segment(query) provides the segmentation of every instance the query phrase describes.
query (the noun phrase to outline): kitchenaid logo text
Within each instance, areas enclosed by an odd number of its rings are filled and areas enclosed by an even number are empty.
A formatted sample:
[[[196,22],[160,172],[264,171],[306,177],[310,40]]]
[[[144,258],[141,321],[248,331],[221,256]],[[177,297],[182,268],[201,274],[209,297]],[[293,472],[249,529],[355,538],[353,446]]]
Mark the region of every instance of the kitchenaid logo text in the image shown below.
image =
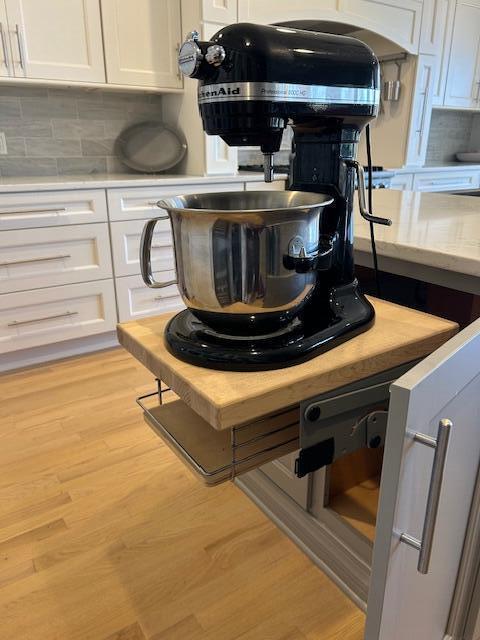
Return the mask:
[[[203,99],[220,96],[239,96],[241,90],[239,85],[233,89],[229,87],[225,88],[221,86],[217,89],[213,89],[199,88],[199,99]]]

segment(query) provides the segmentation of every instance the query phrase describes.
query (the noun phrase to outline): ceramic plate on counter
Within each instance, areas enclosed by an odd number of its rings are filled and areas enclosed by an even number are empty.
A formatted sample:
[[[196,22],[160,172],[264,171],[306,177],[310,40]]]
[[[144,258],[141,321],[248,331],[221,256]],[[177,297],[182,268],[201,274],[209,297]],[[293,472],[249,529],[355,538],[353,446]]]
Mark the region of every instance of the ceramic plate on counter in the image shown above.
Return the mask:
[[[134,124],[121,132],[116,141],[116,150],[118,156],[124,164],[133,169],[145,173],[153,173],[162,172],[172,168],[180,162],[186,153],[187,145],[183,135],[179,132],[159,121],[148,121]]]
[[[461,162],[469,162],[473,163],[476,162],[480,163],[480,152],[465,152],[461,153],[457,153],[456,156],[457,160]]]

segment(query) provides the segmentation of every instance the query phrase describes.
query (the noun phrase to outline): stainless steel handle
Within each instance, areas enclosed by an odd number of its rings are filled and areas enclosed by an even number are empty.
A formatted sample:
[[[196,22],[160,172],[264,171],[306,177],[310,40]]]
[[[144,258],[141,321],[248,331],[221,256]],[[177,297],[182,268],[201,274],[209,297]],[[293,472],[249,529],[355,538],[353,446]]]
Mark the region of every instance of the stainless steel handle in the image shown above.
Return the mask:
[[[22,70],[26,71],[25,62],[25,57],[24,50],[22,33],[19,25],[17,23],[16,26],[15,30],[17,38],[19,53],[19,63]]]
[[[151,288],[164,288],[178,283],[176,279],[165,282],[159,282],[154,279],[152,271],[151,256],[152,240],[155,226],[158,220],[162,220],[169,219],[168,214],[148,221],[143,230],[140,243],[140,264],[142,277],[145,284]]]
[[[13,327],[25,325],[54,319],[73,316],[78,314],[80,312],[71,312],[67,311],[67,312],[60,314],[44,317],[21,321],[14,321],[6,325],[9,327]]]
[[[3,23],[0,22],[0,35],[2,43],[2,47],[5,67],[6,67],[9,74],[10,74],[10,65],[7,45],[5,32],[4,30]]]
[[[422,574],[428,574],[440,498],[451,429],[453,425],[449,419],[442,419],[439,423],[436,439],[421,433],[412,434],[414,440],[435,450],[423,529],[421,541],[404,532],[400,536],[400,541],[418,550],[419,556],[417,570]]]
[[[376,216],[370,214],[366,206],[365,191],[365,180],[363,167],[355,160],[348,160],[347,164],[355,169],[357,177],[357,186],[359,206],[360,212],[363,218],[370,222],[387,226],[389,226],[393,223],[390,219]]]
[[[72,258],[70,254],[66,254],[64,255],[59,255],[43,257],[35,258],[5,262],[0,263],[0,267],[4,267],[8,266],[40,262],[52,261],[56,260]]]
[[[55,208],[40,209],[30,210],[22,210],[4,211],[0,211],[0,216],[5,215],[17,215],[26,214],[49,213],[57,213],[66,211],[66,207],[59,207]]]

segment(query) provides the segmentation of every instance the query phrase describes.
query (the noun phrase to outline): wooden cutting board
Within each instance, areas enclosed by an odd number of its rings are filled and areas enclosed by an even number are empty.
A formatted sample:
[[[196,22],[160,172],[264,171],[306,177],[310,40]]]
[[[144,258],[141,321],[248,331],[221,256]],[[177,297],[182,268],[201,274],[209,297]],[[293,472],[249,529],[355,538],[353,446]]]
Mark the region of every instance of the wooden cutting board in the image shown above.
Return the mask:
[[[283,408],[289,407],[318,394],[328,391],[423,357],[432,352],[457,332],[458,326],[453,322],[384,301],[370,298],[376,310],[376,320],[372,328],[335,348],[305,363],[284,369],[256,372],[226,372],[207,369],[185,363],[169,353],[164,345],[164,328],[173,314],[166,314],[118,325],[117,330],[120,343],[156,377],[162,380],[188,405],[216,429],[226,429]]]

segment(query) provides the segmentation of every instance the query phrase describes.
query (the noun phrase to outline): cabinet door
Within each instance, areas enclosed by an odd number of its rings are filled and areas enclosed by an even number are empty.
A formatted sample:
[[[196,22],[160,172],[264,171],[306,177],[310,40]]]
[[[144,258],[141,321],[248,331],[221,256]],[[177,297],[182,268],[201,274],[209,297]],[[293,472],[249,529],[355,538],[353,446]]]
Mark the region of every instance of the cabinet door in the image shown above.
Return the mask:
[[[424,7],[420,45],[420,53],[435,55],[436,59],[433,76],[433,85],[432,104],[436,106],[443,105],[452,37],[455,9],[455,0],[433,0],[424,2]]]
[[[164,88],[181,88],[183,85],[177,62],[177,53],[181,37],[180,4],[179,0],[137,0],[133,3],[129,0],[101,0],[102,15],[107,75],[107,83]]]
[[[9,35],[8,26],[6,7],[4,0],[0,0],[0,77],[6,77],[13,75],[12,66],[12,60]]]
[[[448,618],[458,572],[480,457],[480,439],[478,435],[480,420],[480,321],[476,321],[400,378],[392,385],[373,558],[372,575],[367,608],[366,640],[442,640],[448,632]],[[430,563],[425,574],[418,571],[419,551],[401,540],[402,533],[423,541],[421,546],[426,549],[428,539],[432,541]],[[449,419],[452,423],[449,441],[438,436],[440,422]],[[436,510],[431,508],[439,495],[437,520],[427,518]],[[435,453],[431,447],[433,437],[440,442]],[[417,434],[424,434],[423,443]]]
[[[480,44],[480,0],[461,0],[457,2],[455,15],[449,66],[448,71],[444,104],[448,106],[465,108],[478,106],[480,90],[480,54],[479,50]]]
[[[202,0],[203,19],[208,22],[216,22],[222,24],[231,24],[237,22],[237,0]]]
[[[105,82],[105,77],[99,0],[41,0],[6,0],[10,39],[12,45],[13,65],[15,76],[41,79],[98,82]]]
[[[308,508],[309,480],[309,475],[299,478],[295,475],[295,462],[298,457],[298,450],[271,462],[261,467],[262,472],[305,510]]]
[[[407,147],[406,165],[423,165],[425,160],[429,134],[432,106],[433,77],[436,60],[435,56],[427,55],[419,55],[417,61],[416,79]]]

